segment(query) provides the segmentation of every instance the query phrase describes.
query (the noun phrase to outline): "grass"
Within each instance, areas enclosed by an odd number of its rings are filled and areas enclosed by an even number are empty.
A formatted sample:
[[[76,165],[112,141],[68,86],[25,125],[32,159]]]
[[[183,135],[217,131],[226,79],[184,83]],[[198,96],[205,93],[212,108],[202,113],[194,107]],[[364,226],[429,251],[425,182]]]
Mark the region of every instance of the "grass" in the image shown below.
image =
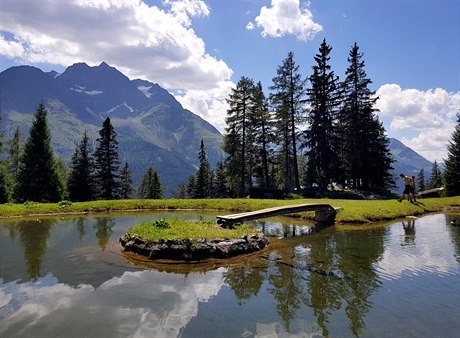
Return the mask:
[[[22,204],[0,204],[0,217],[29,216],[37,216],[49,214],[66,214],[91,213],[139,210],[182,210],[186,209],[203,210],[221,210],[222,214],[256,210],[266,208],[284,205],[306,203],[327,203],[335,207],[341,208],[336,218],[338,223],[365,223],[399,218],[411,215],[420,215],[425,213],[442,211],[445,206],[460,205],[460,196],[451,197],[422,199],[419,204],[412,204],[406,201],[400,203],[396,200],[356,200],[322,199],[271,200],[267,199],[172,199],[150,200],[119,200],[80,202],[40,203],[30,202]],[[313,218],[315,213],[309,212],[298,215],[304,218]]]
[[[256,234],[257,232],[253,227],[246,225],[239,226],[234,229],[223,229],[214,222],[210,220],[194,220],[196,221],[177,219],[169,219],[167,220],[162,219],[149,222],[140,223],[131,228],[126,233],[131,237],[137,236],[150,241],[155,241],[163,239],[181,239],[196,240],[201,238],[206,239],[211,239],[216,238],[221,239],[236,238]]]

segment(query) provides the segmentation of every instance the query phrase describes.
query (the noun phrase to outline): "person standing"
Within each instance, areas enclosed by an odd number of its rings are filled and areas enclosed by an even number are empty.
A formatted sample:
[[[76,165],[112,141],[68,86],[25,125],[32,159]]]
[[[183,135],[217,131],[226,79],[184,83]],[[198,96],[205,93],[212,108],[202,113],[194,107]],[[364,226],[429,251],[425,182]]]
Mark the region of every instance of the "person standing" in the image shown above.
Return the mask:
[[[412,185],[412,178],[401,173],[400,176],[404,181],[404,185],[405,187],[401,197],[398,201],[401,203],[404,198],[405,195],[409,196],[407,197],[410,202],[413,202]]]

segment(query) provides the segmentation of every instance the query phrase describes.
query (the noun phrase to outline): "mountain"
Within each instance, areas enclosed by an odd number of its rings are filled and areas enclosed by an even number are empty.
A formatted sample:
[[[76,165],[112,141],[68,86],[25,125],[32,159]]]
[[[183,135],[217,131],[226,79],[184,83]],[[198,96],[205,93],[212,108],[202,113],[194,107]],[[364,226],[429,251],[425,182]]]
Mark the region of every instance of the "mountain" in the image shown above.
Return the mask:
[[[395,161],[392,166],[394,167],[393,172],[397,186],[396,192],[400,192],[404,189],[404,185],[402,181],[398,176],[402,173],[408,176],[415,176],[417,179],[421,169],[424,169],[425,180],[429,179],[433,165],[433,163],[426,159],[422,156],[410,148],[406,146],[398,140],[394,138],[390,138],[389,147],[391,154]]]
[[[178,183],[185,182],[188,176],[195,174],[198,164],[198,149],[203,138],[209,160],[212,165],[223,158],[222,145],[222,136],[217,129],[200,117],[186,109],[168,92],[155,83],[139,79],[131,80],[115,68],[103,62],[99,66],[91,67],[84,63],[78,63],[68,67],[61,75],[53,71],[46,73],[37,68],[29,66],[12,67],[0,73],[0,113],[2,117],[0,128],[5,134],[5,139],[10,138],[14,129],[19,125],[23,137],[27,136],[35,110],[40,102],[44,102],[48,110],[48,119],[54,149],[57,156],[61,157],[68,163],[86,128],[94,148],[105,118],[109,116],[117,134],[121,166],[127,161],[132,171],[135,189],[148,167],[153,166],[158,172],[167,194],[176,189]]]

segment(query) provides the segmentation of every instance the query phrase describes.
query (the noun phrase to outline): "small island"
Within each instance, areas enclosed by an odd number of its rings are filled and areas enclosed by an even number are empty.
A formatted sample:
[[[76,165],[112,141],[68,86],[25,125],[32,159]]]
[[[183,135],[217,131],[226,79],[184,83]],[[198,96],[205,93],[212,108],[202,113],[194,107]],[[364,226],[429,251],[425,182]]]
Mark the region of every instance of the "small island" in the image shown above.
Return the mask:
[[[146,223],[141,223],[131,228],[118,240],[125,251],[135,253],[147,257],[152,260],[161,259],[184,261],[199,261],[211,258],[227,258],[264,249],[269,242],[265,235],[257,231],[253,226],[241,225],[231,229],[223,229],[213,221],[207,220],[194,220],[166,219],[162,218]]]

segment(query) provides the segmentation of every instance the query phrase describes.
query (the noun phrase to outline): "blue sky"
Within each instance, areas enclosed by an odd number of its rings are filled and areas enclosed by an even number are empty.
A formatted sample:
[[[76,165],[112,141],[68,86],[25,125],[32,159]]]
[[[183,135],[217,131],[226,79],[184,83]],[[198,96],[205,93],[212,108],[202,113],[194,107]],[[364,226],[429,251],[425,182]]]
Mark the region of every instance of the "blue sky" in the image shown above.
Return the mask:
[[[207,120],[223,131],[225,126],[226,99],[231,88],[243,76],[262,82],[267,94],[277,68],[291,50],[304,77],[309,76],[320,44],[324,38],[332,46],[331,65],[338,76],[343,79],[350,47],[356,42],[364,56],[367,74],[374,83],[370,86],[381,97],[376,107],[380,109],[379,118],[384,124],[389,137],[395,137],[430,160],[442,161],[446,156],[446,146],[455,125],[455,116],[460,108],[460,0],[405,0],[367,1],[312,0],[308,2],[296,0],[165,0],[161,1],[115,0],[86,1],[70,0],[39,1],[0,0],[0,72],[14,65],[27,64],[34,65],[45,71],[54,70],[60,72],[73,63],[84,62],[94,67],[104,61],[117,68],[131,78],[143,78],[159,84],[172,92],[184,106]]]

